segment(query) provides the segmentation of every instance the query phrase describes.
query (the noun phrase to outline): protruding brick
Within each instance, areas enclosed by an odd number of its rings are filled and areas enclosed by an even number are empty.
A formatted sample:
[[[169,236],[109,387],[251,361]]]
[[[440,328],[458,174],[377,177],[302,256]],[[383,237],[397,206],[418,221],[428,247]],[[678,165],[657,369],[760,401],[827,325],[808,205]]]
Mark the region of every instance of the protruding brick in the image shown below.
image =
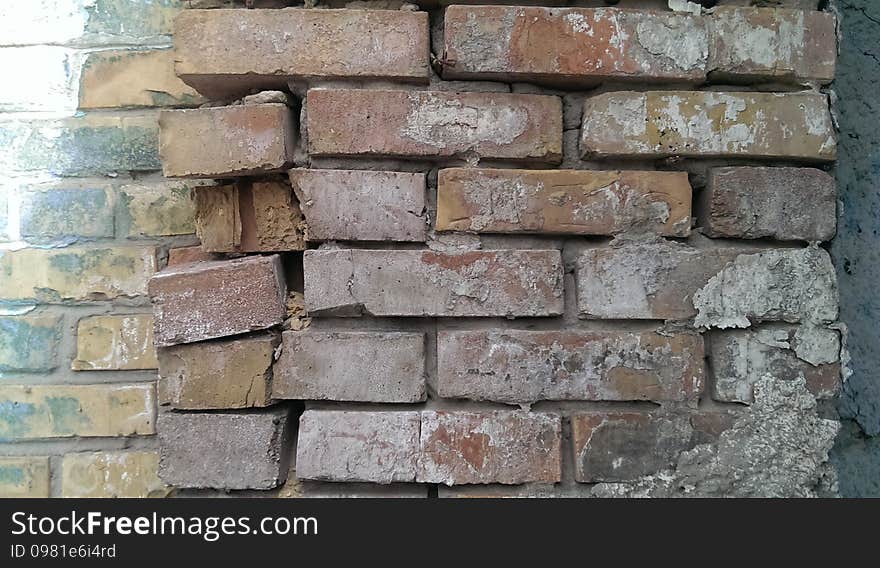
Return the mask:
[[[534,233],[557,234],[611,235],[631,230],[681,237],[690,234],[691,212],[691,189],[686,172],[561,170],[531,170],[451,168],[439,171],[436,229],[442,231],[465,231],[483,233]]]
[[[713,399],[725,402],[751,403],[754,399],[753,387],[756,382],[768,373],[778,379],[789,380],[802,376],[806,379],[807,388],[819,399],[830,399],[838,393],[841,385],[841,371],[839,362],[814,365],[797,357],[797,328],[789,326],[771,326],[762,326],[756,330],[714,331],[709,334],[707,350],[710,357],[714,380]]]
[[[704,233],[711,237],[733,238],[820,241],[830,240],[834,235],[836,227],[836,184],[834,178],[824,171],[810,168],[773,167],[726,167],[711,169],[707,186],[701,194],[703,205],[700,209],[699,219]]]
[[[58,346],[62,336],[61,317],[46,315],[44,316],[10,316],[0,317],[0,372],[49,372],[57,366]]]
[[[205,250],[215,252],[270,252],[296,250],[303,250],[305,245],[306,222],[289,185],[278,181],[267,181],[251,182],[242,180],[234,184],[200,187],[195,189],[196,219],[196,231]]]
[[[674,401],[695,400],[704,387],[703,339],[698,335],[684,334],[662,335],[652,332],[598,332],[494,330],[490,331],[441,331],[438,335],[438,376],[437,392],[441,397],[486,400],[515,404],[530,403],[542,400],[578,400],[627,401],[631,400]]]
[[[647,243],[632,243],[604,248],[587,249],[577,260],[578,309],[581,316],[590,319],[685,319],[695,316],[697,312],[693,303],[693,295],[699,290],[728,263],[745,250],[728,248],[720,249],[698,249],[674,243],[660,241]]]
[[[158,394],[160,404],[170,404],[173,408],[199,410],[232,409],[269,406],[271,401],[272,367],[275,349],[281,341],[277,335],[259,334],[235,339],[193,343],[163,348],[159,351],[159,371]]]
[[[391,411],[381,412],[307,410],[300,418],[299,436],[297,444],[296,473],[298,478],[330,481],[349,482],[361,481],[386,484],[396,482],[415,482],[419,447],[420,413],[411,411],[395,412]]]
[[[160,448],[159,476],[168,485],[183,488],[255,489],[270,489],[284,483],[289,469],[290,429],[287,408],[282,408],[245,412],[193,413],[164,412],[159,415],[158,425]]]
[[[153,344],[153,316],[148,314],[134,314],[122,316],[97,316],[80,319],[77,328],[77,355],[72,364],[72,369],[77,371],[90,370],[128,370],[155,369],[159,366]]]
[[[150,295],[154,306],[155,326],[154,341],[158,347],[222,337],[270,327],[280,324],[286,316],[286,290],[279,256],[264,256],[254,256],[224,261],[204,262],[171,267],[155,275],[149,282]]]
[[[779,158],[825,161],[834,160],[836,155],[836,138],[826,95],[811,92],[786,94],[750,92],[671,91],[667,92],[611,92],[591,97],[585,102],[580,147],[583,156],[608,156],[657,158],[669,156]]]
[[[310,154],[314,156],[356,156],[434,158],[473,156],[543,163],[559,163],[562,151],[562,115],[561,102],[557,97],[501,93],[465,92],[404,91],[312,89],[307,94],[307,123]]]
[[[358,316],[364,314],[379,316],[491,316],[524,317],[558,315],[562,313],[562,263],[559,251],[539,250],[475,251],[460,253],[442,253],[431,251],[391,250],[308,250],[304,254],[305,292],[306,311],[313,315]]]
[[[751,81],[769,79],[801,83],[811,81],[829,83],[834,78],[837,47],[836,19],[831,12],[761,8],[716,7],[710,18],[711,32],[709,69],[712,79]]]
[[[340,240],[362,241],[405,241],[424,242],[426,233],[425,199],[426,183],[425,174],[415,173],[351,170],[326,170],[296,169],[290,171],[290,179],[301,209],[307,220],[307,238],[311,241]]]
[[[49,498],[50,488],[49,457],[0,457],[0,498]]]
[[[153,384],[103,385],[12,385],[0,386],[0,441],[72,437],[117,437],[139,435],[149,435],[155,433],[155,418],[156,408],[155,389]]]
[[[709,43],[705,20],[685,14],[637,10],[488,6],[452,6],[445,11],[445,57],[444,78],[479,79],[590,86],[605,80],[619,80],[699,82],[705,79]]]
[[[421,333],[381,332],[330,332],[308,331],[304,332],[285,332],[282,354],[275,366],[272,390],[274,398],[399,403],[424,401],[425,397],[425,336]]]
[[[517,484],[531,482],[557,483],[561,476],[561,420],[559,415],[514,411],[460,412],[438,411],[426,411],[421,414],[420,454],[417,481],[425,483],[440,483],[448,485],[483,483]]]
[[[195,106],[206,101],[174,74],[175,53],[169,49],[157,50],[122,50],[98,51],[89,54],[83,66],[79,90],[79,108],[86,109],[129,107],[185,106]]]
[[[687,416],[678,416],[620,411],[601,412],[597,411],[572,416],[572,440],[575,462],[575,479],[581,483],[629,481],[671,467],[681,452],[692,448],[695,444],[693,427]]]
[[[284,170],[292,164],[296,135],[295,123],[290,108],[282,104],[261,104],[162,111],[159,116],[160,138],[160,151],[164,175],[168,177],[217,178],[247,175]]]
[[[429,50],[428,15],[424,12],[364,10],[300,10],[187,10],[178,17],[175,24],[174,41],[177,59],[176,72],[181,79],[207,96],[218,98],[255,89],[286,89],[288,81],[347,79],[382,79],[427,83],[429,76]]]
[[[36,300],[48,303],[71,301],[111,300],[116,298],[146,296],[147,282],[156,269],[155,247],[119,247],[47,249],[26,248],[15,251],[0,251],[0,290],[0,298],[10,300]]]
[[[64,456],[61,463],[62,497],[83,498],[134,498],[165,497],[171,490],[158,478],[159,454],[153,451],[115,451],[111,452],[71,453]]]

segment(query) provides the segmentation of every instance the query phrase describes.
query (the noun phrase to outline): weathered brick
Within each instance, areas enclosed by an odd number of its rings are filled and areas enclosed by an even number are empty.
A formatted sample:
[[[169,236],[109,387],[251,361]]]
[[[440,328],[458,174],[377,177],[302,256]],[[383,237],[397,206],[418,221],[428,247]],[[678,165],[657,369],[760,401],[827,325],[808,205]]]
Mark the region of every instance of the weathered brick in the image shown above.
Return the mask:
[[[86,109],[125,107],[191,106],[196,106],[206,101],[199,94],[180,80],[174,73],[174,51],[167,49],[155,50],[114,50],[93,52],[88,55],[83,65],[79,88],[79,108]]]
[[[360,10],[258,10],[243,12],[239,10],[193,10],[182,13],[176,21],[174,40],[178,60],[176,70],[178,76],[204,94],[216,98],[256,89],[285,89],[289,80],[375,78],[427,83],[430,74],[428,58],[429,50],[428,15],[424,12]]]
[[[811,92],[786,94],[749,92],[669,91],[665,92],[615,92],[598,95],[587,99],[584,106],[580,148],[582,156],[659,157],[677,156],[716,157],[786,158],[820,161],[834,160],[836,155],[836,138],[826,95]]]
[[[678,81],[701,82],[705,77],[709,41],[704,19],[684,14],[602,8],[597,9],[490,6],[452,6],[445,11],[445,55],[444,78],[502,80],[590,86],[605,80],[636,79],[640,81]]]
[[[233,183],[219,185],[207,186],[194,188],[193,193],[195,212],[195,229],[203,250],[209,252],[226,252],[241,251],[241,228],[240,201],[238,185]]]
[[[61,488],[63,497],[78,498],[135,498],[164,497],[171,490],[158,478],[159,453],[152,451],[114,451],[112,452],[71,453],[64,455],[61,464]]]
[[[235,339],[193,343],[163,348],[159,352],[159,371],[158,394],[160,404],[170,404],[173,408],[200,410],[263,407],[271,404],[272,367],[274,352],[281,340],[277,335],[259,334]]]
[[[557,250],[538,250],[472,251],[463,253],[441,253],[430,251],[330,250],[309,250],[304,253],[305,297],[306,311],[313,315],[357,316],[363,314],[378,316],[489,316],[521,317],[559,315],[563,309],[561,255]]]
[[[449,485],[485,483],[517,484],[531,482],[556,483],[561,479],[561,420],[558,415],[515,411],[460,412],[437,411],[426,411],[421,414],[420,452],[416,481]]]
[[[49,498],[50,486],[49,463],[48,457],[0,457],[0,498]]]
[[[755,383],[768,373],[778,379],[792,380],[801,376],[805,377],[807,388],[818,398],[827,399],[837,395],[841,385],[841,371],[839,362],[825,363],[814,365],[798,357],[797,327],[767,325],[754,330],[714,331],[709,334],[707,349],[711,361],[714,387],[712,396],[716,400],[727,402],[751,403],[754,399],[753,387]],[[838,340],[836,350],[840,348]]]
[[[102,385],[0,385],[0,441],[71,437],[116,437],[155,434],[155,418],[156,408],[155,389],[153,384]]]
[[[711,31],[709,68],[712,79],[751,81],[765,79],[786,80],[798,83],[813,81],[828,83],[834,78],[837,49],[836,18],[829,12],[756,8],[717,7],[709,18]]]
[[[284,170],[292,164],[296,135],[295,124],[290,108],[282,104],[269,103],[262,104],[161,111],[159,116],[160,144],[163,172],[166,177],[219,178]]]
[[[282,354],[275,366],[272,387],[273,397],[281,399],[299,399],[397,403],[425,401],[425,336],[421,333],[379,332],[321,332],[317,331],[295,332],[288,331],[283,334],[284,340]]]
[[[425,174],[413,173],[374,171],[294,169],[289,172],[292,185],[307,223],[307,238],[311,241],[337,240],[392,241],[407,241],[424,242],[426,234],[425,198],[426,184]]]
[[[395,482],[415,482],[419,449],[420,413],[412,411],[384,412],[306,410],[300,418],[296,460],[296,476],[301,479],[307,479],[346,482],[360,481],[387,484]]]
[[[76,107],[76,89],[74,84],[84,57],[84,52],[58,46],[34,45],[23,47],[6,47],[5,35],[3,41],[4,47],[0,47],[0,67],[12,76],[16,76],[16,81],[3,81],[0,85],[0,112],[53,112],[64,111],[71,113]]]
[[[581,400],[622,401],[635,400],[668,401],[696,400],[702,391],[704,374],[703,341],[699,335],[683,334],[663,335],[653,332],[598,332],[494,330],[490,331],[442,331],[438,333],[438,366],[437,394],[446,398],[464,398],[518,404],[547,400]]]
[[[10,192],[8,188],[0,187],[0,241],[7,240],[11,237],[10,233],[11,233],[9,225],[9,196]]]
[[[675,243],[661,241],[644,243],[631,243],[608,247],[585,250],[577,260],[577,280],[578,310],[582,317],[593,319],[687,319],[697,314],[692,297],[699,290],[728,263],[745,250],[732,248],[712,249],[698,249]]]
[[[193,413],[163,412],[159,415],[158,430],[160,445],[159,477],[168,485],[183,488],[257,489],[271,489],[285,482],[288,470],[290,442],[289,411],[284,407],[257,411],[241,412]]]
[[[97,316],[80,319],[77,328],[77,357],[72,363],[72,370],[126,370],[155,369],[159,366],[153,344],[153,316],[146,314],[133,314],[121,316]]]
[[[630,230],[645,231],[668,236],[686,236],[690,233],[691,213],[691,189],[686,172],[559,170],[533,170],[450,168],[439,171],[436,229],[442,231],[452,230],[485,233],[529,233],[611,235]]]
[[[194,246],[172,248],[168,252],[168,266],[174,266],[196,262],[220,260],[220,255],[204,251],[201,246]]]
[[[172,181],[159,183],[131,183],[121,186],[119,193],[119,201],[116,218],[117,235],[132,238],[194,234],[194,207],[191,195],[191,184]]]
[[[0,123],[0,167],[4,171],[39,172],[68,177],[160,170],[156,113],[150,112],[126,112],[122,113],[89,113],[83,116],[52,120],[11,120]]]
[[[37,249],[24,249],[0,252],[0,298],[11,300],[37,300],[45,302],[78,301],[142,296],[146,295],[148,278],[156,271],[155,247],[103,247],[99,248]]]
[[[264,256],[255,256],[223,261],[204,262],[170,267],[155,275],[149,282],[150,296],[154,305],[155,327],[154,341],[158,347],[222,337],[270,327],[280,324],[286,315],[286,289],[279,256]]]
[[[575,479],[579,482],[606,482],[629,481],[671,467],[680,453],[695,446],[694,429],[688,417],[620,411],[597,411],[571,416],[572,440],[575,463]]]
[[[810,168],[773,167],[726,167],[711,169],[707,185],[700,197],[699,219],[704,233],[711,237],[746,238],[750,239],[765,238],[784,240],[825,241],[833,238],[836,228],[836,184],[834,178],[824,171]]]
[[[543,163],[557,163],[561,160],[562,144],[562,122],[561,101],[556,97],[504,93],[359,90],[311,89],[307,95],[307,128],[310,154],[316,156],[386,156],[441,158],[467,155],[485,158],[498,158]]]
[[[60,316],[41,315],[39,316],[8,316],[0,317],[0,372],[51,372],[57,365],[58,346],[62,335]]]
[[[57,239],[114,237],[114,196],[112,191],[105,187],[81,188],[77,187],[63,188],[39,188],[22,192],[20,196],[20,233],[23,238],[32,242],[38,242]]]
[[[241,234],[241,250],[248,252],[262,252],[300,250],[305,249],[305,221],[302,213],[289,185],[275,181],[239,183],[238,187]]]

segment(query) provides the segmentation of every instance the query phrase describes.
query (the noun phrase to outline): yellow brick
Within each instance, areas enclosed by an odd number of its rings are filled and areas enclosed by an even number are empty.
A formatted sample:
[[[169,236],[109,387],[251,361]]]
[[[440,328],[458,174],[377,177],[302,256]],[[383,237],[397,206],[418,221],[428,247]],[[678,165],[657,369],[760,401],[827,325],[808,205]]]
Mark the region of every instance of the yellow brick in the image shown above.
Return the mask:
[[[157,452],[143,451],[122,451],[116,452],[82,453],[64,455],[62,463],[62,496],[82,498],[130,498],[163,497],[168,494],[169,489],[158,477],[159,456]]]
[[[73,370],[129,370],[154,369],[159,367],[153,342],[153,317],[147,313],[121,316],[100,316],[84,318],[78,322],[77,333],[77,357],[72,364]]]
[[[8,385],[0,386],[0,441],[69,437],[110,437],[154,434],[156,409],[155,383],[145,384],[111,385]]]
[[[0,457],[0,498],[40,498],[49,496],[49,461],[47,457]]]
[[[66,300],[84,300],[111,299],[123,296],[144,296],[147,292],[147,281],[156,270],[155,247],[106,247],[102,248],[34,249],[23,249],[16,251],[0,252],[0,299],[15,300],[34,299],[47,302],[56,302]]]
[[[154,184],[140,183],[123,185],[120,189],[120,208],[117,218],[117,235],[129,237],[182,235],[194,233],[195,206],[191,196],[190,187],[196,183],[190,182],[172,182]]]
[[[174,54],[171,49],[142,51],[120,50],[98,52],[90,54],[83,68],[80,86],[80,108],[87,109],[120,107],[195,106],[206,100],[180,80],[174,73]]]

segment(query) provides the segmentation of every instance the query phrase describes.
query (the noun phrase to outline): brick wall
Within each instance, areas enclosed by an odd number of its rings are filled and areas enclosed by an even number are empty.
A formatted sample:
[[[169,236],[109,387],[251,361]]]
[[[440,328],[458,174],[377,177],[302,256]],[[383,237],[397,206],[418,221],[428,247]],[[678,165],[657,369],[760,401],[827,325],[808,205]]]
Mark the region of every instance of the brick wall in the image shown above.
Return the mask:
[[[838,429],[824,402],[837,395],[844,372],[835,270],[822,245],[835,234],[835,131],[828,94],[836,57],[835,17],[807,1],[719,3],[713,11],[677,2],[585,2],[583,7],[489,6],[368,2],[279,10],[285,2],[249,2],[254,9],[184,9],[184,2],[147,3],[109,1],[85,8],[85,30],[41,42],[64,47],[75,72],[56,80],[77,98],[60,104],[55,95],[11,101],[1,127],[10,142],[0,161],[21,174],[10,181],[0,294],[8,308],[0,351],[0,436],[12,450],[6,491],[46,494],[362,496],[817,495],[835,491],[826,456]],[[96,22],[100,14],[134,18],[138,26]],[[166,49],[173,19],[174,51]]]

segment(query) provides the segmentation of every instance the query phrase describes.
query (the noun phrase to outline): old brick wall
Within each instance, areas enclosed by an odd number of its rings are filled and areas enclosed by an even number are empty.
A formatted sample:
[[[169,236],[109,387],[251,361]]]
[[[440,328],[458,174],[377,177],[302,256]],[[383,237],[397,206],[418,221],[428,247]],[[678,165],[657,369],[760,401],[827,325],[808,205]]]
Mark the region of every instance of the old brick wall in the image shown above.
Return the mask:
[[[10,313],[0,348],[0,436],[16,457],[5,466],[8,492],[96,493],[339,496],[831,495],[837,490],[828,454],[838,429],[832,404],[845,374],[835,268],[823,246],[836,234],[836,135],[828,97],[836,61],[836,18],[811,1],[721,2],[711,11],[681,1],[584,2],[568,7],[361,2],[281,9],[284,1],[216,9],[223,2],[152,3],[137,25],[94,24],[97,13],[124,19],[145,2],[84,2],[85,32],[40,40],[85,61],[58,81],[76,101],[16,100],[4,106],[9,177],[7,226],[0,293]],[[137,480],[119,489],[115,477]],[[174,51],[167,49],[173,19]]]

